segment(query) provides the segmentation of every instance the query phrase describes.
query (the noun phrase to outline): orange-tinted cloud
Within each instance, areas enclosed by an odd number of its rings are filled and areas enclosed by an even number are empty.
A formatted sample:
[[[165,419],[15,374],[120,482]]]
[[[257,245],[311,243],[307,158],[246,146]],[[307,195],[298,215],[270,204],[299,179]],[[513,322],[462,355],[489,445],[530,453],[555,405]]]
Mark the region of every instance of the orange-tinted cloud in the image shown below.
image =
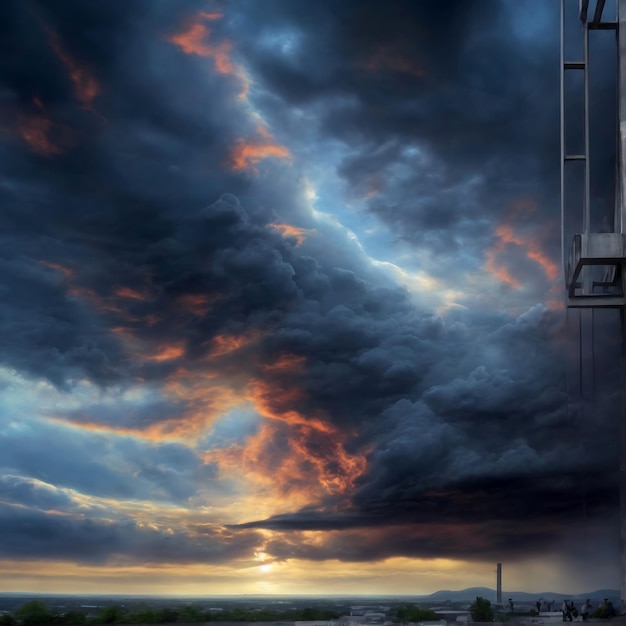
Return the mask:
[[[296,239],[297,245],[301,245],[305,239],[307,234],[311,233],[311,230],[297,227],[287,224],[280,224],[277,223],[273,224],[269,224],[269,227],[273,228],[279,232],[280,232],[283,237],[290,237]]]
[[[75,270],[53,262],[41,260],[37,262],[43,266],[61,272],[67,280],[66,287],[68,295],[87,301],[98,311],[115,314],[118,326],[111,328],[111,332],[127,338],[133,338],[131,330],[122,325],[122,323],[136,323],[141,322],[148,327],[155,324],[160,318],[156,315],[150,315],[145,317],[136,317],[128,313],[125,300],[146,300],[148,296],[135,290],[125,287],[118,288],[113,295],[101,295],[94,290],[80,285],[75,280]]]
[[[271,157],[287,159],[291,157],[289,150],[285,147],[275,143],[273,137],[265,127],[258,125],[257,132],[259,139],[247,141],[243,139],[238,139],[231,152],[231,166],[232,170],[250,169],[253,171],[258,172],[255,166],[260,160]]]
[[[496,227],[495,234],[497,239],[494,245],[485,252],[486,259],[485,269],[501,281],[516,289],[522,286],[520,280],[513,276],[509,269],[503,261],[502,257],[508,246],[515,246],[522,250],[529,259],[537,263],[550,281],[554,281],[560,274],[558,265],[551,260],[542,249],[537,236],[517,234],[512,225],[504,224]],[[521,216],[527,216],[535,211],[534,204],[524,201],[515,204],[510,215],[514,217]]]
[[[489,249],[485,252],[486,260],[485,265],[485,269],[499,280],[505,283],[516,290],[521,287],[521,282],[512,276],[508,269],[502,265],[499,257],[504,248],[504,246],[501,241],[497,241],[493,248]]]
[[[74,297],[87,300],[99,311],[122,314],[124,313],[122,308],[108,298],[102,296],[93,290],[85,287],[73,285],[69,287],[68,294]]]
[[[17,128],[20,136],[30,147],[34,151],[42,155],[49,156],[62,154],[65,150],[68,144],[69,135],[67,129],[60,127],[55,127],[50,119],[42,115],[19,115]]]
[[[288,425],[289,458],[285,457],[285,482],[292,482],[294,476],[302,474],[303,479],[314,467],[314,481],[320,484],[326,492],[342,492],[350,487],[365,468],[365,459],[359,456],[348,455],[342,445],[342,434],[320,415],[303,414],[297,407],[305,404],[305,395],[296,384],[281,383],[277,380],[269,381],[254,380],[248,385],[247,396],[258,413],[267,419]],[[265,367],[265,374],[293,373],[303,370],[305,360],[292,355],[285,355],[273,364]],[[310,486],[310,478],[305,481]]]
[[[145,428],[127,427],[117,424],[113,425],[89,420],[88,419],[77,421],[61,416],[48,416],[50,421],[73,427],[84,431],[106,433],[114,434],[120,436],[131,436],[152,441],[161,441],[163,438],[158,428],[151,427],[149,426]]]
[[[382,190],[384,186],[382,179],[378,176],[371,175],[367,177],[366,181],[367,189],[368,189],[364,197],[365,200],[368,200],[378,195]]]
[[[118,423],[111,424],[85,419],[78,422],[61,416],[52,419],[86,430],[108,432],[119,435],[128,435],[153,441],[162,441],[181,440],[194,441],[208,428],[231,409],[245,402],[241,392],[235,385],[225,381],[216,373],[193,371],[185,367],[178,367],[166,379],[160,390],[162,397],[181,405],[172,417],[141,426],[127,426]],[[175,359],[182,354],[179,347],[173,345],[164,347],[153,360]]]
[[[186,54],[213,59],[215,69],[219,74],[235,76],[241,82],[241,90],[237,97],[241,99],[246,98],[249,88],[249,80],[242,68],[234,64],[231,58],[231,53],[233,46],[232,41],[226,40],[215,43],[211,40],[212,30],[203,23],[223,19],[223,14],[218,12],[199,12],[189,24],[181,31],[165,39],[177,46]]]
[[[170,345],[161,346],[158,351],[150,355],[144,356],[146,360],[159,362],[181,358],[185,353],[185,349],[180,345],[172,344]]]
[[[300,437],[292,439],[293,451],[297,457],[307,460],[307,466],[311,465],[315,468],[318,482],[327,493],[346,493],[354,487],[358,478],[362,475],[366,468],[366,460],[364,456],[348,454],[336,433],[332,436],[322,435],[318,432],[310,433],[300,431]]]
[[[38,261],[39,264],[46,267],[54,270],[59,271],[67,278],[73,277],[74,271],[72,269],[57,263],[45,261]]]
[[[549,259],[545,253],[541,249],[536,238],[515,235],[511,226],[501,225],[496,230],[496,235],[503,245],[510,244],[514,244],[521,247],[526,248],[526,255],[540,265],[548,279],[555,280],[559,274],[559,269],[557,265]]]
[[[417,66],[403,55],[403,53],[395,45],[387,45],[379,47],[372,55],[362,66],[369,71],[378,72],[383,71],[401,73],[421,78],[425,76],[423,68]]]
[[[205,462],[217,462],[221,473],[240,477],[242,473],[250,484],[257,483],[264,492],[278,500],[288,494],[291,505],[303,506],[331,493],[343,493],[352,487],[365,469],[366,463],[364,456],[348,454],[343,445],[345,435],[331,424],[322,413],[310,407],[299,381],[306,375],[306,358],[284,353],[271,362],[261,366],[261,376],[248,379],[240,395],[262,419],[256,432],[242,444],[210,450],[201,455]]]
[[[520,218],[527,218],[533,216],[537,210],[536,202],[531,198],[520,198],[512,203],[511,207],[507,214],[507,222],[511,223],[520,220]]]
[[[81,67],[69,54],[63,46],[57,33],[51,27],[45,27],[50,45],[57,56],[61,60],[68,70],[70,78],[73,84],[76,97],[86,108],[91,108],[93,101],[100,92],[100,88],[97,81],[85,67]]]
[[[239,139],[232,151],[232,169],[237,170],[248,168],[255,169],[253,166],[257,164],[260,160],[271,157],[280,158],[288,158],[290,155],[289,151],[283,146],[275,144],[256,142],[246,143],[243,139]]]
[[[180,47],[185,54],[196,55],[213,59],[215,64],[215,68],[218,73],[225,74],[232,74],[234,69],[230,56],[230,52],[233,46],[231,42],[226,40],[216,44],[210,43],[208,40],[211,34],[211,30],[199,21],[191,24],[184,30],[168,38],[168,41]],[[220,19],[224,16],[215,13],[211,14],[202,12],[197,15],[198,19],[203,20],[209,20]]]
[[[119,297],[124,298],[136,300],[144,300],[148,299],[146,295],[142,293],[128,287],[121,287],[116,290],[115,295]]]
[[[180,367],[168,377],[162,390],[164,397],[176,401],[185,402],[185,408],[177,418],[165,423],[154,426],[161,437],[195,437],[228,411],[244,402],[241,392],[233,381],[226,382],[216,373],[197,371],[192,371],[184,367]]]
[[[225,334],[215,336],[211,341],[211,345],[209,353],[210,357],[222,356],[233,352],[256,341],[260,338],[261,334],[257,332],[253,332],[243,335],[231,335]]]
[[[284,354],[275,362],[267,364],[262,367],[263,372],[267,374],[273,374],[286,372],[301,371],[306,361],[305,357],[289,354]]]
[[[291,425],[307,426],[321,432],[332,433],[334,428],[322,419],[303,415],[293,407],[303,400],[303,394],[296,386],[290,387],[286,386],[280,387],[275,383],[258,380],[254,380],[247,387],[247,398],[255,407],[258,413],[266,418],[285,422]]]
[[[177,297],[177,303],[182,309],[184,311],[193,315],[200,316],[206,315],[211,309],[211,300],[216,300],[215,295],[210,299],[208,295],[202,294],[185,294]]]
[[[122,326],[115,326],[110,328],[110,331],[114,333],[115,334],[132,339],[134,336],[132,332],[129,328]]]
[[[288,495],[290,507],[301,507],[316,501],[328,494],[344,493],[352,488],[366,467],[366,459],[361,456],[347,454],[337,432],[323,433],[314,428],[301,425],[295,427],[282,422],[262,422],[255,435],[248,438],[244,445],[232,446],[227,448],[210,450],[201,455],[204,461],[218,463],[221,474],[244,477],[249,484],[257,483],[268,496],[273,496],[278,502]],[[278,447],[276,441],[282,442]]]

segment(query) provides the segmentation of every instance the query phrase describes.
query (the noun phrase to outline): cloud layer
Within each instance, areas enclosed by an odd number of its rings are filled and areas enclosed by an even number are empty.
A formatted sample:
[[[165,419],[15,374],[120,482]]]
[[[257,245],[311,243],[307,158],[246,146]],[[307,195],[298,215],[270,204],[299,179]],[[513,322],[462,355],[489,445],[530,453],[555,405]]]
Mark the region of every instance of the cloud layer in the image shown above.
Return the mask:
[[[595,524],[611,534],[617,509],[618,407],[613,317],[597,327],[598,369],[610,373],[596,381],[596,395],[577,387],[576,317],[566,317],[560,301],[558,214],[558,68],[555,8],[533,1],[533,21],[512,2],[396,2],[384,10],[375,2],[319,2],[302,11],[284,0],[209,5],[193,0],[103,6],[67,1],[4,4],[0,9],[4,62],[0,70],[1,264],[0,359],[0,503],[0,559],[45,560],[102,566],[209,563],[245,569],[255,562],[360,562],[397,558],[521,561],[544,553],[559,559],[577,539],[569,531]]]

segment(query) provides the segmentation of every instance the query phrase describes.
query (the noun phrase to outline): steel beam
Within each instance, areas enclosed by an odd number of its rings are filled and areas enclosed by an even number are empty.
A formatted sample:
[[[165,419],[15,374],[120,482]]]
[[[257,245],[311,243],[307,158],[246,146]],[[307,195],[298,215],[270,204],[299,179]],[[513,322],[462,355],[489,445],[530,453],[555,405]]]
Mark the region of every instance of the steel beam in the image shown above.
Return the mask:
[[[587,20],[587,16],[588,10],[589,0],[580,0],[579,5],[579,17],[581,22],[586,22]]]
[[[605,0],[597,0],[597,2],[592,23],[596,24],[600,22],[605,3]]]
[[[618,0],[618,20],[619,24],[618,33],[618,84],[619,106],[618,110],[619,120],[618,185],[619,192],[618,197],[618,203],[615,227],[615,232],[624,233],[626,229],[626,208],[624,204],[624,192],[626,189],[626,148],[626,0]]]
[[[588,23],[588,30],[617,30],[618,24],[616,21],[606,21],[608,22]]]
[[[583,229],[584,233],[590,233],[590,216],[591,212],[590,208],[590,153],[589,110],[590,106],[589,95],[589,37],[588,26],[585,22],[583,26],[583,61],[585,65],[585,69],[583,77],[584,105],[584,153],[586,156],[584,172],[585,179],[584,188],[584,206]],[[598,0],[598,7],[600,4],[600,0]]]
[[[620,612],[622,616],[626,610],[626,308],[621,306],[620,313],[621,339],[621,402],[619,438],[620,436],[620,461],[619,480],[620,502]],[[626,277],[622,276],[622,285],[626,288]]]
[[[564,26],[565,18],[565,0],[561,0],[560,7],[560,62],[559,66],[560,82],[560,154],[561,158],[560,169],[560,217],[561,263],[565,265],[565,190],[565,158],[566,154],[565,137],[565,85],[564,81],[565,69],[565,60],[564,56],[565,40],[564,42],[565,30]],[[565,285],[567,290],[568,284],[568,280],[567,271],[563,271]],[[583,5],[588,4],[585,0],[581,0],[581,12]]]
[[[626,40],[626,0],[618,0],[617,10],[618,30],[618,91],[619,105],[618,109],[619,123],[618,181],[618,202],[615,229],[616,233],[623,233],[626,225],[624,199],[626,187]],[[621,326],[621,404],[620,427],[620,606],[620,614],[626,610],[626,308],[622,307],[620,312]],[[626,263],[623,263],[621,272],[622,292],[626,287]]]
[[[614,296],[580,296],[568,297],[566,300],[566,304],[567,308],[587,309],[608,308],[623,308],[626,303],[624,297],[619,295]]]
[[[620,315],[621,347],[621,388],[619,489],[620,495],[620,587],[621,613],[626,614],[626,0],[616,0],[617,16],[615,21],[601,21],[606,0],[596,0],[593,17],[589,20],[589,0],[579,0],[579,15],[583,31],[583,61],[564,62],[565,11],[565,0],[561,0],[561,48],[560,52],[561,120],[561,239],[563,256],[567,255],[565,273],[566,292],[565,305],[569,308],[587,309],[604,308],[617,308]],[[617,30],[617,89],[618,103],[616,137],[615,213],[613,233],[591,233],[589,126],[589,30]],[[565,142],[565,88],[564,75],[566,70],[584,70],[584,154],[567,154]],[[582,233],[574,236],[569,254],[565,250],[565,162],[574,160],[585,161]],[[601,281],[593,280],[593,266],[605,266],[604,276]],[[606,293],[594,293],[594,288],[602,288]]]
[[[626,261],[626,236],[620,233],[591,233],[587,234],[576,234],[573,239],[566,271],[566,282],[569,296],[574,298],[576,290],[583,286],[583,295],[588,296],[592,295],[592,278],[589,272],[583,273],[583,269],[588,266],[622,266]],[[581,274],[584,284],[580,285]]]

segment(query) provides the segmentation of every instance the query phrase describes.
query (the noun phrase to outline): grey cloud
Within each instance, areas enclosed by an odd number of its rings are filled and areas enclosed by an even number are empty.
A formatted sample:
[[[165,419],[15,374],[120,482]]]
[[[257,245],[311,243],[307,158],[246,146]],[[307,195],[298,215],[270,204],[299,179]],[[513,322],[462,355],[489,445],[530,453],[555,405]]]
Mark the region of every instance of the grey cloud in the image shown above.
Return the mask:
[[[39,512],[0,504],[0,517],[2,524],[4,541],[0,545],[0,553],[6,558],[70,559],[78,563],[131,565],[135,563],[190,563],[201,562],[220,563],[239,558],[249,557],[259,545],[262,536],[253,531],[231,532],[224,533],[220,527],[206,528],[203,533],[189,534],[180,530],[169,532],[166,528],[158,529],[140,525],[131,519],[114,520],[102,518],[86,519],[69,515],[49,515]]]
[[[84,316],[80,304],[68,297],[63,287],[50,276],[53,272],[37,265],[34,260],[30,262],[5,260],[2,264],[4,301],[0,318],[3,339],[0,349],[3,361],[16,369],[27,370],[36,375],[44,377],[60,387],[67,387],[66,377],[75,378],[82,374],[102,384],[110,384],[120,380],[119,354],[113,341],[102,336],[102,329],[98,323]]]
[[[67,487],[89,495],[122,499],[152,499],[163,502],[183,502],[195,495],[202,484],[210,477],[201,463],[190,449],[180,444],[155,444],[127,437],[118,439],[112,434],[85,432],[72,428],[39,422],[36,429],[29,425],[23,427],[11,426],[5,421],[6,425],[0,437],[4,451],[3,465],[11,471],[49,483],[58,487]]]
[[[66,509],[72,506],[72,502],[67,493],[52,485],[20,476],[16,475],[6,474],[0,476],[0,499],[5,502],[13,503],[42,510],[57,509]]]
[[[390,555],[492,555],[498,549],[542,551],[566,523],[579,524],[581,479],[589,483],[588,515],[598,517],[614,510],[614,397],[603,398],[598,413],[603,429],[590,431],[585,455],[568,425],[561,315],[537,306],[517,318],[483,309],[436,316],[381,276],[345,230],[308,212],[294,166],[276,164],[258,177],[229,170],[225,162],[233,141],[254,131],[254,122],[234,100],[234,88],[162,38],[204,5],[198,2],[94,6],[70,2],[37,4],[73,55],[92,70],[103,89],[90,113],[77,104],[71,82],[24,10],[4,7],[4,27],[22,35],[3,38],[11,48],[2,76],[10,107],[38,116],[32,97],[42,99],[53,122],[71,127],[74,144],[62,154],[44,157],[13,136],[0,155],[5,177],[0,188],[4,231],[0,357],[5,365],[69,391],[77,378],[85,377],[111,392],[138,378],[158,387],[183,365],[198,376],[209,373],[267,382],[272,390],[300,390],[297,398],[271,394],[270,406],[328,420],[350,454],[365,455],[368,465],[353,493],[328,498],[318,507],[248,524],[248,528],[361,530],[343,544],[333,537],[321,548],[277,539],[271,546],[276,555],[353,559]],[[542,132],[554,123],[553,97],[543,97],[554,47],[510,49],[507,28],[475,42],[473,26],[490,12],[498,26],[509,24],[504,4],[426,2],[417,13],[413,2],[398,2],[385,9],[371,2],[317,2],[302,13],[292,2],[240,3],[224,24],[241,28],[238,50],[258,81],[259,102],[272,91],[277,135],[293,122],[291,104],[317,115],[318,125],[303,135],[352,147],[337,170],[359,194],[365,177],[382,172],[384,185],[367,209],[392,225],[397,236],[435,252],[450,250],[476,270],[508,203],[531,190],[543,198],[536,212],[542,216],[554,198],[552,160],[556,139]],[[182,445],[157,445],[44,424],[35,432],[2,431],[4,462],[14,473],[101,496],[181,502],[197,495],[200,485],[215,474]],[[195,559],[224,558],[252,548],[258,536],[244,533],[240,549],[229,542],[221,553],[219,532],[208,549],[176,533],[172,539],[125,523],[51,518],[7,509],[7,554],[62,556],[62,536],[77,533],[75,558],[102,561],[130,549],[131,558]],[[158,401],[137,409],[95,407],[83,417],[69,410],[64,418],[121,427],[147,427],[184,411],[185,402]],[[258,39],[281,26],[302,33],[299,54],[288,61]],[[146,362],[124,347],[123,336],[122,330],[153,352],[172,341],[183,347],[181,356],[169,362]],[[222,356],[211,352],[216,336],[247,334],[259,336],[255,344]],[[267,225],[277,219],[315,230],[301,245]],[[267,451],[269,468],[288,450],[287,425],[280,425]],[[12,497],[40,506],[54,500],[10,484]],[[327,442],[310,436],[306,450],[331,463]],[[477,542],[465,546],[452,527],[463,523],[477,533]],[[267,369],[283,355],[300,357],[301,368]],[[417,524],[416,536],[395,537],[397,524]],[[73,272],[70,276],[36,262],[59,263]],[[186,309],[184,297],[199,297],[205,305]],[[381,530],[377,544],[369,544],[364,530]],[[403,61],[426,74],[408,78]],[[140,297],[119,296],[119,287],[133,289]],[[442,260],[436,270],[443,276],[452,265]],[[492,531],[499,530],[495,546],[485,545]],[[294,153],[305,149],[294,134]],[[357,154],[374,146],[370,158]]]

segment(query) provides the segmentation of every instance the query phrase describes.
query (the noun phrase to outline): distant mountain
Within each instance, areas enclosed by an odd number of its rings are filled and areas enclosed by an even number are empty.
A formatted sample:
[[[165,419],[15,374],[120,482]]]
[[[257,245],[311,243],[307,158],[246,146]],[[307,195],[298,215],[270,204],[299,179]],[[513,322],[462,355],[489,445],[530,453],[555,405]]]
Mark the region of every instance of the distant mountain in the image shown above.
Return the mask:
[[[447,601],[458,602],[473,601],[478,597],[489,599],[495,598],[496,593],[494,590],[484,587],[473,587],[462,590],[455,591],[449,590],[441,590],[425,596],[420,596],[426,600],[431,600],[436,602]]]
[[[604,589],[580,594],[567,594],[551,592],[532,593],[512,591],[502,591],[503,603],[507,604],[509,597],[515,602],[533,603],[540,599],[552,600],[560,603],[564,599],[579,600],[590,599],[595,606],[605,598],[609,598],[614,604],[619,602],[620,590]],[[483,597],[495,603],[496,591],[490,588],[482,587],[472,587],[461,590],[441,590],[428,595],[418,596],[421,600],[438,603],[447,601],[454,602],[472,602],[478,597]],[[560,606],[554,606],[554,610],[559,610]]]

